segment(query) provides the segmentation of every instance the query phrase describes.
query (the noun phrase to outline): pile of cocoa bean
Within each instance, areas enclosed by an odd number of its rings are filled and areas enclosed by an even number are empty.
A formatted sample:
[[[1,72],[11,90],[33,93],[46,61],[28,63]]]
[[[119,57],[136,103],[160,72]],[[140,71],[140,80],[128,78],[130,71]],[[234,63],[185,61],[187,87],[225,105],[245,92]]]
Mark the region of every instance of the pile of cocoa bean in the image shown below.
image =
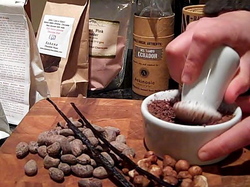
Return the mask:
[[[16,147],[16,157],[20,159],[24,158],[29,154],[38,154],[43,160],[44,168],[48,169],[50,178],[57,182],[64,182],[64,177],[72,174],[81,178],[78,183],[79,187],[88,186],[102,187],[102,179],[107,178],[108,174],[105,168],[97,164],[94,158],[92,158],[88,152],[87,146],[80,140],[76,138],[72,130],[68,128],[67,123],[58,123],[55,128],[51,129],[51,130],[40,133],[36,141],[24,142],[20,142]],[[102,133],[107,140],[117,149],[122,153],[130,157],[131,158],[135,156],[135,151],[127,145],[125,136],[120,133],[120,129],[110,126],[104,127],[93,125],[96,130]],[[95,148],[100,151],[103,156],[113,165],[117,164],[121,161],[119,157],[110,151],[102,142],[97,139],[92,131],[80,122],[71,118],[70,119],[72,122],[88,139]],[[35,160],[29,160],[24,167],[25,174],[29,176],[35,176],[38,172],[38,167]]]

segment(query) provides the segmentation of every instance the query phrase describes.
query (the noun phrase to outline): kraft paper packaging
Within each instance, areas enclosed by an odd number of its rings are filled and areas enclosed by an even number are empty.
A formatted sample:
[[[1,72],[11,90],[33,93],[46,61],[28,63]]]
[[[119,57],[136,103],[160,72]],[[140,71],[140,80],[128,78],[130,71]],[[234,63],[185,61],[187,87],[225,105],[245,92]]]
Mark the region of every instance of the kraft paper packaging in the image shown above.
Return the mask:
[[[87,97],[87,93],[89,80],[89,20],[89,0],[47,0],[37,34],[37,38],[38,46],[42,61],[49,90],[51,97]],[[66,52],[63,56],[61,48],[67,47]]]
[[[203,13],[204,7],[206,5],[201,4],[199,5],[192,5],[184,7],[183,6],[182,15],[182,24],[181,28],[182,32],[186,30],[187,25],[193,21],[199,20],[200,18],[204,17],[204,11]]]
[[[167,90],[169,85],[168,84],[170,78],[166,60],[165,48],[170,41],[174,39],[174,14],[166,17],[155,18],[143,17],[138,16],[134,16],[133,49],[133,63],[132,70],[133,68],[132,89],[137,95],[147,96],[158,91]]]

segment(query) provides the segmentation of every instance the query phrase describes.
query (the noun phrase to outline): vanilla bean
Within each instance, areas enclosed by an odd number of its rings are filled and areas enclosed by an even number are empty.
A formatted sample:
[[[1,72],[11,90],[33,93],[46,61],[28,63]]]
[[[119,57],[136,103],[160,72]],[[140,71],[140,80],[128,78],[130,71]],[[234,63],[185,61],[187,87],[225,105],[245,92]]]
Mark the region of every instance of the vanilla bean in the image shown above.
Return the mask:
[[[125,162],[138,172],[138,173],[147,176],[149,180],[150,179],[154,181],[163,186],[170,187],[178,186],[180,184],[174,185],[172,185],[164,181],[147,171],[140,168],[137,164],[124,154],[122,153],[111,144],[110,143],[106,138],[104,138],[102,134],[95,129],[91,124],[84,116],[76,106],[74,103],[71,103],[71,104],[77,113],[84,122],[87,128],[90,128],[95,135],[107,146],[116,154]]]
[[[105,168],[110,175],[116,179],[119,184],[119,186],[129,187],[133,187],[133,186],[117,169],[111,165],[109,161],[98,151],[95,148],[90,142],[86,136],[72,123],[69,119],[56,105],[53,101],[48,98],[47,97],[47,101],[49,101],[63,118],[67,123],[68,126],[82,142],[86,145],[93,156],[97,162],[101,163]]]

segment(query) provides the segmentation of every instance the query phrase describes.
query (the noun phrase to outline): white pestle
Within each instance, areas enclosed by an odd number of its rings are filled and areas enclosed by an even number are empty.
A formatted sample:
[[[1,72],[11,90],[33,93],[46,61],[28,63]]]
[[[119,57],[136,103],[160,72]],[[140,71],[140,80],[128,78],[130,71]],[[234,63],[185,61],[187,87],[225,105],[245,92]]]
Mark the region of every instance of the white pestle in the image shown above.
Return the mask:
[[[230,82],[235,75],[238,69],[239,65],[240,58],[237,52],[231,48],[227,46],[223,46],[215,49],[206,61],[199,77],[194,83],[190,84],[183,84],[181,95],[181,101],[176,103],[174,106],[174,108],[177,118],[190,124],[205,124],[219,119],[223,116],[218,112],[218,109],[223,100],[224,95],[227,88]]]

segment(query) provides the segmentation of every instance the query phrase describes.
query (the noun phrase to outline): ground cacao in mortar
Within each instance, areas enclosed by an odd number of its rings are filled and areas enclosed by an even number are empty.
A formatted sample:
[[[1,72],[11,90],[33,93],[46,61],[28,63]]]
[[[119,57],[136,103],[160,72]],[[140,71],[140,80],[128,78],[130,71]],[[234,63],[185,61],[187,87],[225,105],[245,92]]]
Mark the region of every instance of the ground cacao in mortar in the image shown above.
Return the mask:
[[[174,103],[178,101],[175,99],[172,100],[154,100],[149,104],[148,105],[148,111],[154,116],[162,120],[173,123],[180,124],[188,124],[183,121],[182,121],[177,118],[176,117],[173,107]],[[212,125],[222,123],[228,121],[234,117],[233,112],[231,111],[219,109],[219,112],[222,114],[222,118],[217,121],[210,122],[206,124],[201,124],[204,125]],[[192,125],[194,125],[193,123]]]

